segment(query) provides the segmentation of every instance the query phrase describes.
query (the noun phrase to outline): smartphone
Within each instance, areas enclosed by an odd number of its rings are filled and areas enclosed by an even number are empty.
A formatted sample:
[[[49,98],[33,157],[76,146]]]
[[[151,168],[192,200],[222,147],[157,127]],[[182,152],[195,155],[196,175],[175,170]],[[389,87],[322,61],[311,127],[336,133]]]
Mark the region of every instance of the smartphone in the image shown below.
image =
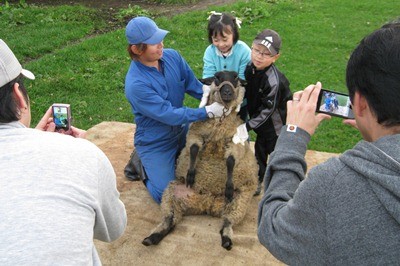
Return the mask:
[[[317,105],[316,112],[323,113],[347,119],[354,119],[354,116],[349,95],[325,89],[321,89],[318,99]]]
[[[69,131],[71,128],[71,120],[72,118],[71,113],[70,104],[69,104],[56,103],[52,105],[53,119],[54,124],[55,122],[56,127],[56,131],[64,130],[65,131]]]

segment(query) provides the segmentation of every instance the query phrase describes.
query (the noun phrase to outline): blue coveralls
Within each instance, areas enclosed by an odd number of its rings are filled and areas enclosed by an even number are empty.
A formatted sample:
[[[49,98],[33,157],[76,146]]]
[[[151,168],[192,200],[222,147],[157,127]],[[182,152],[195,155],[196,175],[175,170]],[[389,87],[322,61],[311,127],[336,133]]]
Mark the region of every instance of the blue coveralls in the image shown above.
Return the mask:
[[[205,108],[190,108],[182,106],[186,93],[200,100],[202,96],[202,85],[194,75],[188,64],[177,51],[170,49],[164,49],[160,64],[161,72],[154,67],[148,67],[137,61],[132,61],[125,80],[125,94],[132,107],[132,111],[135,117],[136,129],[134,140],[134,144],[148,178],[145,182],[147,189],[156,202],[160,203],[163,192],[170,181],[175,179],[175,164],[177,156],[184,146],[189,123],[200,120],[204,120],[208,118]]]

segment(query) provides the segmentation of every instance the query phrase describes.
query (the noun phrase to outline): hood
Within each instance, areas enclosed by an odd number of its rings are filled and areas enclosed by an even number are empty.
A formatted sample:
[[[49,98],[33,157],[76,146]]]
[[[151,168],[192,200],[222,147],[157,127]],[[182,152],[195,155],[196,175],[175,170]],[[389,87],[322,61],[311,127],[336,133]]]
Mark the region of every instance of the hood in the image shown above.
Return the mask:
[[[382,204],[398,223],[400,223],[400,134],[382,137],[375,142],[360,141],[354,148],[344,153],[341,159],[343,163],[366,178],[374,192]]]

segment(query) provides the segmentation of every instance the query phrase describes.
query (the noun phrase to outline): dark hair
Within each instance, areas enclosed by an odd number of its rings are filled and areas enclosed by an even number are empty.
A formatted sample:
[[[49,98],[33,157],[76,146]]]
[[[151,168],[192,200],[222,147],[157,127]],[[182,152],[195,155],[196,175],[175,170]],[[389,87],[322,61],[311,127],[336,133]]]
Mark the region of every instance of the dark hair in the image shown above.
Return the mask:
[[[137,60],[139,57],[140,56],[136,54],[132,51],[131,46],[132,48],[133,44],[129,44],[127,48],[128,53],[131,59],[133,60]],[[136,45],[138,49],[139,50],[143,52],[145,52],[147,48],[147,44],[136,44]]]
[[[378,123],[388,127],[400,124],[400,28],[400,22],[387,24],[365,37],[355,49],[352,54],[347,65],[346,74],[346,81],[350,97],[352,101],[356,90],[365,97],[372,111],[377,117]]]
[[[211,15],[209,19],[208,28],[208,39],[211,44],[212,42],[212,38],[217,36],[218,34],[224,37],[224,31],[227,32],[231,32],[233,35],[233,44],[236,44],[239,39],[239,34],[237,22],[235,17],[232,15],[228,13],[222,13],[222,15],[214,14]]]
[[[21,75],[10,82],[6,84],[0,88],[0,123],[9,123],[14,121],[18,121],[20,118],[20,112],[17,100],[14,95],[13,90],[14,84],[17,83],[19,84],[19,88],[27,103],[29,103],[28,95],[23,83],[23,76]]]

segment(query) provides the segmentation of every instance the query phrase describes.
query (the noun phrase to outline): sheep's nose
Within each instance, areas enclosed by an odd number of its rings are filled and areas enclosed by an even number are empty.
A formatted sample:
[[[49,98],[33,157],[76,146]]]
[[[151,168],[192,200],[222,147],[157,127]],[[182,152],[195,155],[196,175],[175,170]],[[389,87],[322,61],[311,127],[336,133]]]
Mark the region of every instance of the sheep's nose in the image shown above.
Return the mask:
[[[220,94],[221,92],[221,97],[226,98],[231,98],[233,94],[233,91],[228,87],[230,86],[223,86],[221,89]]]

